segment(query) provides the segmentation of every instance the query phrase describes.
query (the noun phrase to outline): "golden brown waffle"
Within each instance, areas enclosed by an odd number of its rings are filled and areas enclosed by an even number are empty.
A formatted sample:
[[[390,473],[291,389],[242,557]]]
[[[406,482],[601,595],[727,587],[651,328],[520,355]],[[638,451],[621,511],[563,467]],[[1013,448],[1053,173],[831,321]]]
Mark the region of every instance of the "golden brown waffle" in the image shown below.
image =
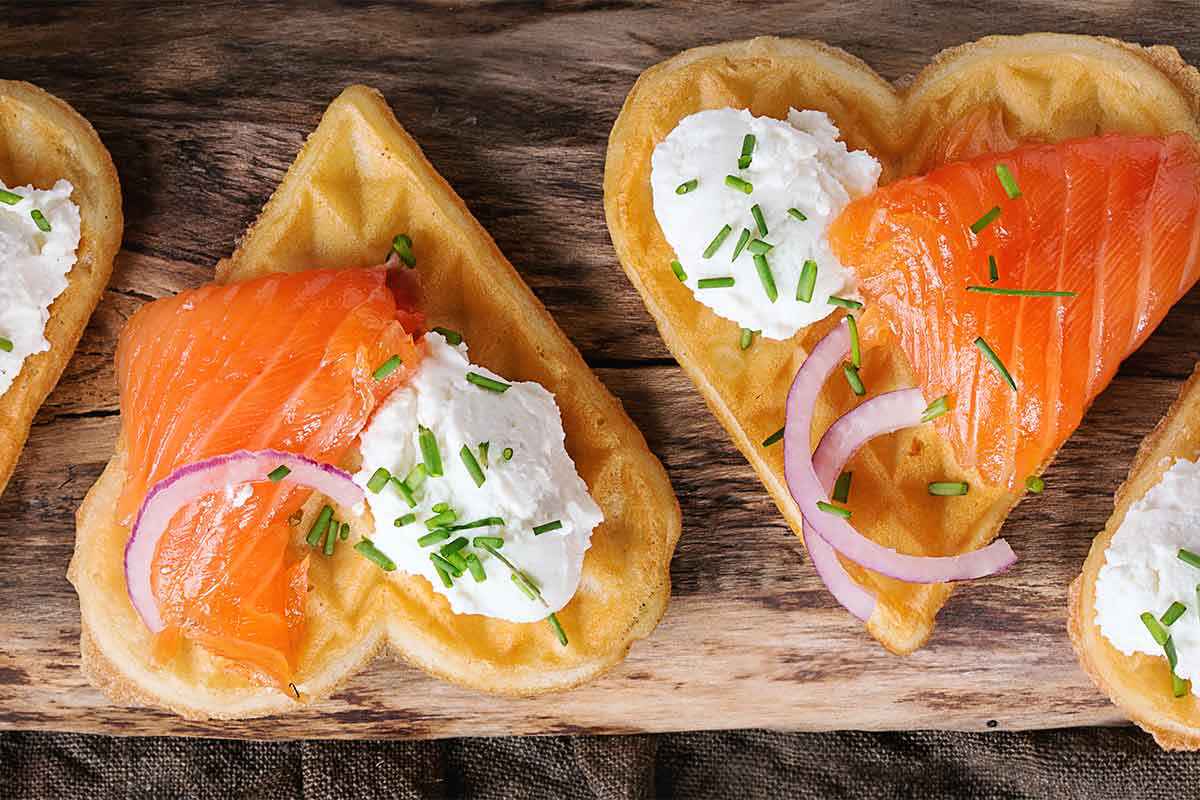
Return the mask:
[[[1106,560],[1106,548],[1123,521],[1129,507],[1159,481],[1166,469],[1177,458],[1195,459],[1200,453],[1200,371],[1198,367],[1164,418],[1143,441],[1126,480],[1115,495],[1113,513],[1102,532],[1095,538],[1081,573],[1070,586],[1069,627],[1071,639],[1081,665],[1097,685],[1138,725],[1152,734],[1163,748],[1174,750],[1200,750],[1200,700],[1190,693],[1180,699],[1172,696],[1170,671],[1164,658],[1137,654],[1128,656],[1113,647],[1095,623],[1095,584],[1100,570]]]
[[[652,150],[683,117],[707,108],[744,107],[756,114],[785,119],[789,107],[827,111],[852,149],[866,149],[882,161],[884,183],[922,168],[945,133],[979,107],[998,107],[1012,138],[1051,141],[1112,131],[1158,134],[1181,130],[1199,138],[1200,75],[1168,47],[1143,48],[1108,39],[1050,34],[1016,37],[991,37],[942,52],[909,85],[894,88],[858,59],[816,41],[763,38],[689,50],[644,72],[632,89],[611,134],[605,172],[605,205],[608,224],[619,260],[654,317],[664,339],[769,490],[793,530],[799,532],[802,518],[783,481],[782,447],[764,448],[761,442],[783,424],[786,393],[807,352],[836,322],[828,319],[783,342],[759,338],[748,352],[739,350],[737,324],[716,316],[677,281],[668,265],[674,256],[654,217],[649,177]],[[853,461],[855,496],[875,498],[871,505],[855,503],[855,527],[877,541],[907,554],[948,555],[974,550],[992,540],[1020,496],[985,487],[976,473],[958,467],[947,444],[928,426],[872,442]],[[852,574],[880,597],[867,629],[889,650],[906,655],[924,644],[952,585],[907,585],[848,565]],[[902,355],[877,351],[864,354],[864,380],[874,393],[915,385]],[[851,404],[845,382],[833,380],[817,405],[817,433]],[[930,479],[970,480],[972,494],[949,503],[928,497],[925,486]]]
[[[306,632],[296,678],[300,698],[254,685],[222,659],[190,644],[178,658],[160,668],[149,658],[151,636],[127,600],[121,557],[129,531],[114,520],[115,501],[123,481],[123,454],[118,451],[78,512],[77,547],[69,576],[79,592],[83,625],[82,644],[84,671],[118,702],[136,701],[167,707],[187,717],[239,718],[282,712],[326,694],[388,643],[399,656],[441,678],[492,693],[526,695],[567,688],[589,679],[621,661],[632,642],[649,634],[663,614],[669,594],[669,562],[680,532],[680,511],[667,477],[641,435],[455,193],[436,172],[375,90],[350,86],[333,103],[235,254],[217,266],[218,281],[239,281],[269,272],[376,264],[387,254],[392,236],[403,230],[414,240],[427,320],[462,331],[474,360],[514,380],[537,380],[555,394],[562,415],[568,450],[605,515],[585,559],[579,592],[558,615],[571,640],[562,648],[547,624],[516,624],[481,616],[457,616],[423,578],[394,573],[391,578],[343,544],[332,558],[312,558]],[[354,530],[366,529],[363,520],[351,520]],[[308,518],[296,530],[307,531]]]
[[[72,200],[81,211],[81,236],[76,263],[69,275],[68,286],[52,304],[45,334],[51,349],[30,357],[0,403],[0,493],[11,476],[37,410],[58,381],[108,283],[123,234],[120,184],[110,156],[91,125],[66,103],[28,83],[0,80],[0,177],[10,186],[29,185],[49,190],[58,179],[66,179],[74,185]]]

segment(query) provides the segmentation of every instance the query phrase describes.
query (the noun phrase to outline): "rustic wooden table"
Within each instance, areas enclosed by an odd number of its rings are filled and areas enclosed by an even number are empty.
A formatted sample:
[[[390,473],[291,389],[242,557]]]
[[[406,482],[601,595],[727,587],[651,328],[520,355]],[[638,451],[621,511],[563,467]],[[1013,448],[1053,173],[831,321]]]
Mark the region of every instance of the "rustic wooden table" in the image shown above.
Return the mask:
[[[1049,471],[1045,497],[1019,507],[1003,531],[1022,556],[1016,569],[956,592],[928,646],[907,660],[889,656],[833,604],[755,477],[674,363],[612,253],[600,201],[605,142],[622,100],[641,70],[687,47],[764,33],[820,38],[845,48],[896,81],[914,72],[939,50],[986,34],[1049,30],[1105,34],[1143,43],[1173,43],[1192,63],[1200,63],[1195,3],[1060,2],[1052,3],[696,3],[423,4],[410,10],[377,5],[253,8],[240,4],[53,7],[13,4],[0,9],[1,77],[31,80],[70,102],[96,126],[118,165],[125,195],[127,234],[114,279],[60,385],[43,408],[15,477],[0,502],[6,533],[0,552],[0,727],[265,737],[361,737],[656,730],[753,726],[789,728],[1026,728],[1118,722],[1120,718],[1077,668],[1065,634],[1066,593],[1141,438],[1160,417],[1199,355],[1200,291],[1193,291],[1123,368]],[[73,512],[109,456],[119,426],[112,356],[122,322],[141,303],[205,281],[270,194],[326,105],[346,84],[375,85],[633,417],[669,470],[683,507],[684,531],[673,565],[674,599],[662,626],[613,673],[575,692],[532,700],[498,700],[444,685],[388,659],[377,662],[336,696],[294,716],[235,724],[195,724],[154,711],[113,707],[78,671],[79,606],[64,573],[73,547]]]

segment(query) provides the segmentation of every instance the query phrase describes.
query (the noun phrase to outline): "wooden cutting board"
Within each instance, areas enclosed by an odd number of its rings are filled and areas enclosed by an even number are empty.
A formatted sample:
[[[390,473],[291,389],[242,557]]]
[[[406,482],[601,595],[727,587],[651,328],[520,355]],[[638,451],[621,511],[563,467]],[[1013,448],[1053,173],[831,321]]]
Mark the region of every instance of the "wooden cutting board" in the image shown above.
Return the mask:
[[[251,11],[232,6],[140,8],[7,8],[0,17],[0,77],[29,79],[74,104],[96,126],[118,165],[126,200],[127,239],[112,284],[61,383],[42,411],[14,479],[0,501],[0,728],[259,737],[422,737],[531,733],[614,732],[738,727],[903,729],[918,728],[1004,729],[1116,723],[1122,719],[1077,668],[1065,631],[1066,594],[1141,438],[1162,415],[1200,353],[1200,291],[1193,291],[1124,367],[1047,473],[1047,493],[1020,506],[1003,531],[1022,559],[1003,576],[962,587],[945,607],[929,646],[905,660],[888,655],[834,604],[758,482],[664,348],[647,313],[616,262],[603,220],[601,186],[606,137],[626,93],[641,70],[687,47],[766,33],[826,39],[863,58],[891,80],[913,74],[939,49],[992,33],[1058,30],[1177,45],[1189,62],[1200,63],[1200,31],[1177,5],[1073,2],[964,4],[838,3],[814,5],[561,3],[548,11],[513,5]],[[386,658],[374,664],[333,697],[293,716],[232,724],[192,724],[158,711],[114,707],[83,680],[78,668],[79,606],[64,574],[73,548],[73,512],[110,455],[119,424],[112,358],[119,327],[141,303],[205,282],[272,191],[330,98],[354,81],[376,86],[628,410],[669,470],[683,507],[684,531],[673,565],[673,602],[660,628],[609,675],[574,692],[530,700],[502,700],[460,690]]]

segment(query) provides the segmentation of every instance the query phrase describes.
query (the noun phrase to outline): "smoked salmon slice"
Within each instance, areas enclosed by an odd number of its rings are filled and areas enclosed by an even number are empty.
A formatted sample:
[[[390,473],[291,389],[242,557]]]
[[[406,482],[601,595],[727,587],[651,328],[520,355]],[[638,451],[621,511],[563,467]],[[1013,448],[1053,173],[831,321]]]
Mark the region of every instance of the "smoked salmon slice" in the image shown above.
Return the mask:
[[[151,486],[178,468],[201,459],[242,449],[275,449],[299,453],[321,462],[338,463],[358,436],[378,402],[410,375],[420,355],[401,319],[413,325],[414,309],[398,305],[384,268],[279,273],[232,285],[210,285],[145,305],[131,317],[120,336],[116,361],[123,423],[121,438],[128,473],[118,505],[118,519],[128,526]],[[153,572],[154,592],[166,627],[159,645],[187,637],[275,685],[287,686],[302,633],[307,582],[307,559],[292,551],[289,521],[311,493],[297,486],[262,482],[205,497],[178,512],[158,545]],[[378,381],[373,373],[393,355],[400,355],[404,366]]]
[[[986,483],[1015,489],[1044,466],[1080,422],[1089,404],[1114,376],[1120,362],[1137,348],[1199,276],[1200,262],[1200,151],[1191,136],[1177,134],[1161,137],[1113,135],[1021,147],[939,167],[925,175],[898,181],[849,204],[828,231],[833,252],[856,273],[869,310],[863,317],[865,344],[895,341],[904,352],[928,399],[948,395],[954,408],[935,423],[952,444],[960,465],[976,468]],[[1071,292],[1065,297],[989,294],[968,287]],[[1015,382],[1015,391],[976,341],[982,337]],[[996,167],[1005,167],[1016,185],[1006,188]],[[999,212],[989,223],[984,218],[993,208]],[[994,282],[988,257],[995,259]]]

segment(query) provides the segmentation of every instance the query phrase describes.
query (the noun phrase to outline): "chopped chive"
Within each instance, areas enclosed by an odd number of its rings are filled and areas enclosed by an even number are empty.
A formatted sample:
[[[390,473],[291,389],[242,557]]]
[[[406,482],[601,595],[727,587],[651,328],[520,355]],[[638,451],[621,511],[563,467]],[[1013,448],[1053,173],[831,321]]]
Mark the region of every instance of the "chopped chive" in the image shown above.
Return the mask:
[[[0,351],[8,352],[12,351],[14,346],[12,341],[9,339],[4,337],[0,337]]]
[[[333,556],[335,545],[339,532],[336,526],[331,526],[328,531],[324,543],[323,552],[325,556]],[[348,530],[348,523],[343,525]]]
[[[846,519],[850,518],[852,514],[850,510],[819,500],[816,504],[821,511]]]
[[[563,526],[562,520],[555,520],[553,521],[536,526],[532,530],[535,535],[540,535],[549,532],[561,529]]]
[[[453,531],[468,530],[482,527],[503,526],[505,523],[503,519],[499,517],[488,517],[465,523],[452,525],[448,528]]]
[[[441,528],[432,531],[418,538],[417,542],[419,546],[426,547],[448,539],[451,534],[447,529]]]
[[[413,243],[410,237],[406,234],[401,233],[394,237],[392,244],[393,250],[407,267],[412,268],[416,266],[416,260],[413,248]]]
[[[740,333],[739,346],[741,350],[745,351],[752,345],[754,336],[754,331],[746,328],[742,328]]]
[[[862,381],[857,368],[852,363],[843,363],[842,368],[848,383],[853,392],[857,396],[862,396],[866,394],[865,386]]]
[[[684,283],[687,279],[687,274],[682,265],[678,260],[672,260],[670,264],[672,271],[679,282]]]
[[[798,301],[807,303],[811,301],[814,291],[818,268],[816,263],[813,259],[809,259],[804,262],[798,284],[797,289],[796,298]]]
[[[468,553],[465,557],[468,569],[473,578],[477,582],[482,582],[486,581],[486,573],[481,561],[474,553]]]
[[[439,514],[446,511],[450,510],[450,504],[444,501],[443,502],[439,502],[433,505],[431,509],[435,514]]]
[[[831,498],[833,501],[843,503],[847,502],[852,480],[852,472],[842,472],[837,479],[834,486]]]
[[[531,600],[535,600],[536,596],[531,586],[521,577],[519,572],[513,572],[510,576],[513,583]]]
[[[350,528],[349,523],[343,523],[340,530],[339,538],[342,540],[348,539]]]
[[[754,254],[764,255],[772,250],[775,246],[760,239],[755,239],[750,242],[748,246],[751,253]]]
[[[423,461],[427,475],[435,477],[439,477],[443,475],[442,463],[436,439],[431,430],[419,424],[419,446],[422,453]]]
[[[1032,474],[1025,479],[1025,485],[1027,490],[1034,494],[1039,494],[1043,492],[1045,487],[1045,482],[1043,478]]]
[[[290,468],[285,465],[280,465],[270,472],[267,477],[271,482],[278,482],[289,475],[291,471]]]
[[[719,249],[732,230],[731,225],[725,224],[720,230],[703,252],[703,257],[707,259],[711,258]]]
[[[1179,549],[1177,556],[1178,558],[1191,566],[1200,568],[1200,556],[1194,552],[1186,549]]]
[[[754,204],[750,210],[752,216],[755,222],[760,237],[764,237],[768,235],[769,232],[761,209],[758,204]]]
[[[959,482],[941,481],[928,483],[928,494],[935,496],[963,496],[969,493],[969,485],[967,482]]]
[[[472,541],[473,546],[481,549],[494,548],[501,548],[503,545],[503,540],[501,537],[481,536],[476,536]]]
[[[989,272],[989,282],[993,283],[997,282],[999,278],[997,262],[995,256],[989,254],[988,258]]]
[[[511,385],[511,384],[485,376],[474,371],[466,372],[466,381],[487,390],[497,393],[504,393]]]
[[[331,506],[325,504],[322,508],[317,517],[306,538],[306,543],[310,546],[316,546],[323,535],[332,518],[333,510]]]
[[[981,336],[973,341],[989,362],[990,361],[1013,391],[1017,391],[1017,387],[1012,377],[998,356]]]
[[[1151,612],[1146,611],[1139,616],[1157,644],[1161,646],[1165,645],[1169,637],[1168,633]]]
[[[377,381],[382,381],[395,371],[403,362],[399,355],[393,355],[377,367],[372,376]]]
[[[389,482],[395,489],[410,508],[415,508],[417,504],[417,500],[411,487],[404,481],[392,476]]]
[[[428,470],[424,463],[418,463],[412,468],[406,476],[403,481],[410,490],[415,491],[419,489],[425,481],[428,475]]]
[[[1040,290],[1016,289],[973,285],[967,286],[967,291],[981,293],[998,295],[1034,297],[1075,297],[1077,293],[1070,291]]]
[[[923,424],[929,422],[947,413],[949,409],[948,396],[944,395],[931,402],[923,413],[920,420]]]
[[[21,201],[23,197],[10,191],[0,189],[0,203],[3,203],[7,205],[14,205]]]
[[[690,179],[678,185],[675,190],[677,195],[684,195],[696,189],[698,185],[698,179]]]
[[[451,552],[443,556],[446,560],[454,566],[457,569],[456,578],[462,574],[467,570],[467,566],[465,558],[461,553],[455,552]]]
[[[502,458],[506,461],[510,461],[513,457],[514,453],[513,448],[507,446],[502,452]]]
[[[980,217],[977,221],[971,224],[970,229],[973,233],[977,235],[995,220],[1001,214],[1001,207],[995,206]]]
[[[698,280],[697,285],[697,289],[722,288],[728,288],[735,285],[735,279],[731,276],[723,276],[725,277],[705,278]]]
[[[385,571],[390,572],[396,570],[396,565],[393,560],[377,548],[375,546],[371,540],[364,537],[364,538],[354,545],[354,550],[378,566]]]
[[[800,221],[807,221],[807,216],[802,212],[798,209],[793,207],[794,208],[789,208],[787,213],[794,218]]]
[[[1168,635],[1166,639],[1162,644],[1169,666],[1173,673],[1178,663],[1178,657],[1176,648],[1172,637]]]
[[[434,564],[455,577],[459,577],[463,570],[458,568],[452,561],[436,553],[430,552],[430,559]]]
[[[1014,177],[1008,167],[1003,164],[997,164],[995,168],[996,173],[1009,199],[1018,199],[1021,195],[1021,191]]]
[[[857,368],[861,367],[861,346],[856,319],[851,315],[847,315],[845,318],[849,331],[851,339],[851,363]]]
[[[446,510],[439,513],[425,521],[427,529],[432,530],[444,527],[454,523],[457,519],[456,513],[452,510]]]
[[[753,255],[753,261],[764,290],[770,302],[774,303],[778,297],[778,292],[771,269],[765,255],[759,254]]]
[[[453,580],[449,572],[447,572],[438,562],[433,562],[436,573],[437,573],[442,584],[446,588],[451,588],[453,585]]]
[[[740,156],[738,160],[738,165],[739,169],[746,169],[751,163],[756,141],[756,137],[749,133],[744,136]]]
[[[1187,606],[1175,600],[1159,619],[1163,625],[1170,626],[1182,616],[1187,611]]]
[[[480,443],[478,447],[479,451],[479,461],[481,465],[485,470],[489,467],[488,458],[490,443],[485,441]]]
[[[561,646],[568,646],[568,638],[562,626],[555,613],[548,614],[547,619]]]
[[[763,440],[762,445],[764,448],[769,447],[783,439],[786,428],[786,426],[779,429]]]
[[[463,337],[461,333],[452,329],[440,326],[435,326],[432,330],[440,334],[451,346],[456,346],[462,343]]]
[[[848,309],[859,309],[863,307],[863,303],[854,300],[831,295],[828,299],[828,304],[841,307]]]
[[[51,226],[41,210],[37,209],[30,210],[30,215],[39,230],[47,233],[51,231]]]
[[[372,475],[367,484],[367,488],[373,493],[379,493],[383,487],[387,484],[391,477],[390,472],[386,469],[380,466]]]
[[[752,193],[753,189],[753,184],[735,175],[726,175],[724,183],[729,187],[748,195]]]
[[[474,454],[468,445],[463,445],[460,451],[460,457],[469,474],[477,487],[481,487],[485,481],[486,477],[483,472]]]
[[[752,235],[748,228],[743,228],[736,245],[730,260],[735,261],[750,240]]]
[[[1186,695],[1190,686],[1190,682],[1181,678],[1172,670],[1172,688],[1173,696],[1177,698],[1182,697]]]
[[[395,527],[404,527],[416,521],[416,513],[407,513],[395,519],[394,524]]]
[[[455,553],[465,547],[469,544],[469,540],[465,537],[460,536],[441,547],[439,551],[443,556],[447,556],[451,553]]]

